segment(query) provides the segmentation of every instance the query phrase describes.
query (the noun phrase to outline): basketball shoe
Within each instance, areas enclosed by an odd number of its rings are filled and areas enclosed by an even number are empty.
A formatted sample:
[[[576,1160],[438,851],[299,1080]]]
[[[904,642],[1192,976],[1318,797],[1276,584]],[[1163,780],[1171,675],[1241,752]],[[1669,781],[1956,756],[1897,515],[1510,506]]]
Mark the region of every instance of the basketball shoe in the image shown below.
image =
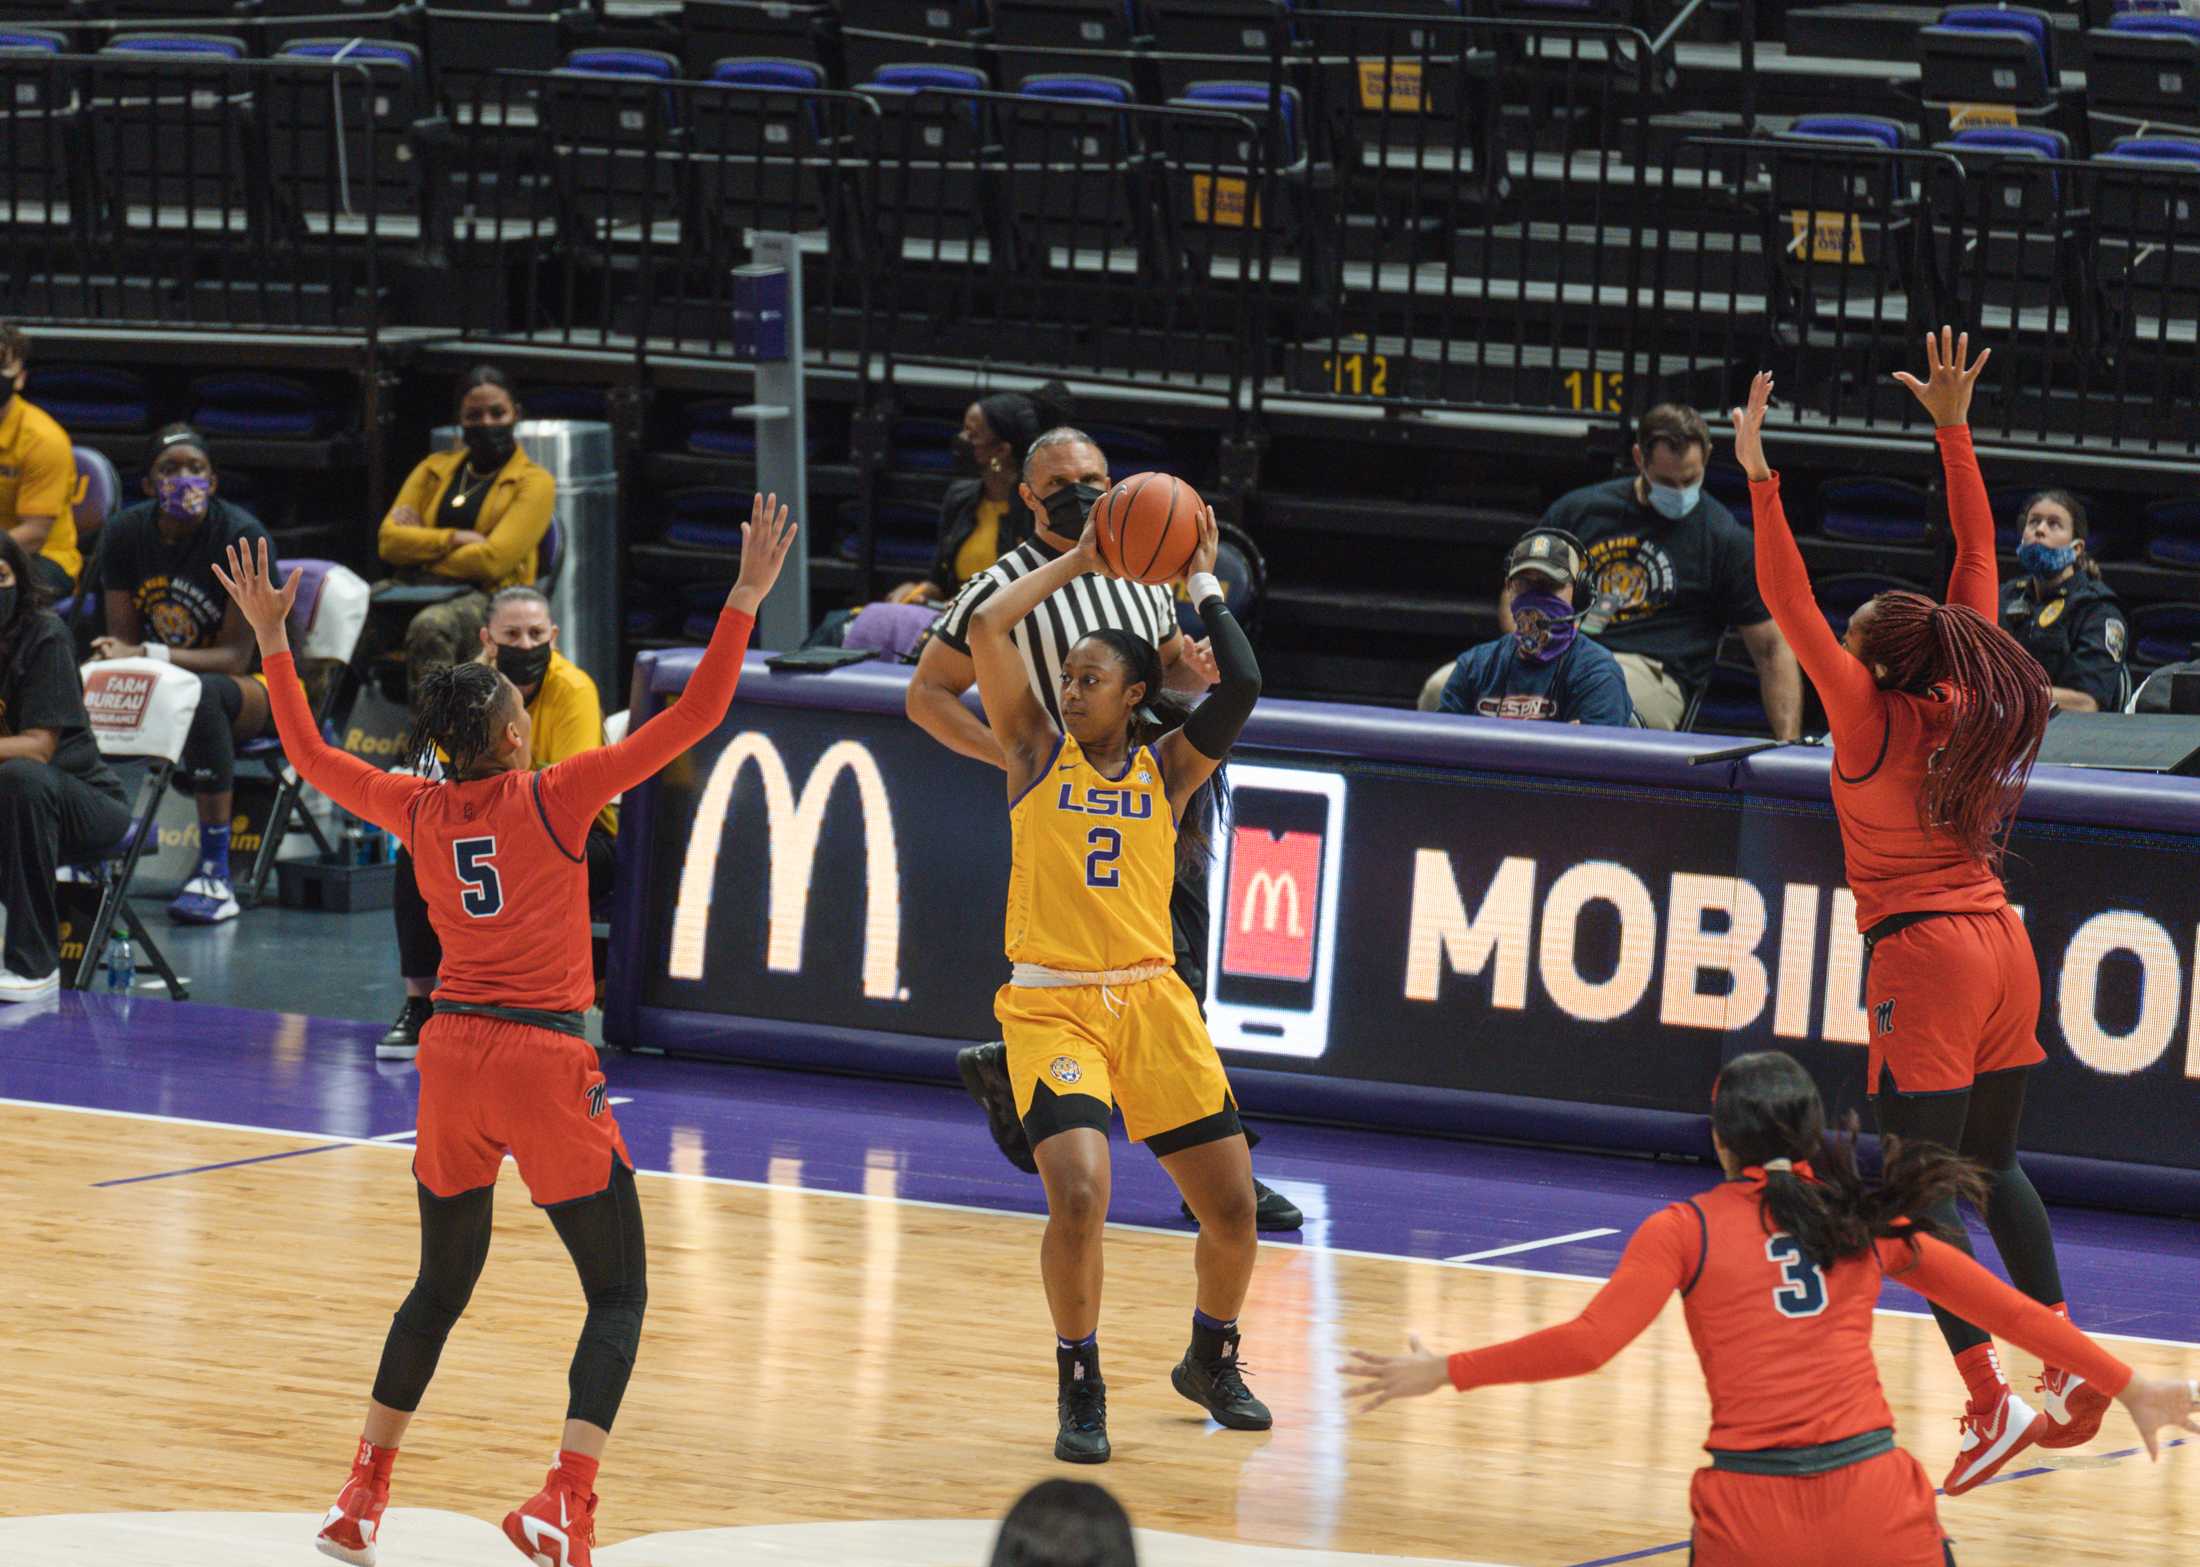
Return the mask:
[[[1059,1461],[1084,1464],[1106,1463],[1112,1455],[1107,1431],[1106,1386],[1100,1372],[1097,1348],[1089,1344],[1081,1347],[1058,1348],[1058,1434],[1054,1452]]]
[[[583,1494],[574,1491],[557,1468],[550,1469],[541,1492],[505,1518],[502,1526],[507,1539],[537,1567],[591,1567],[594,1518],[598,1498],[593,1493]]]
[[[2047,1414],[2035,1411],[2004,1384],[1990,1404],[1971,1404],[1960,1418],[1961,1438],[1958,1456],[1943,1485],[1947,1496],[1961,1495],[1990,1479],[2024,1449],[2035,1444],[2052,1428]]]
[[[388,1503],[388,1485],[376,1483],[371,1469],[356,1464],[336,1500],[326,1514],[314,1544],[321,1554],[358,1567],[374,1567],[379,1526]]]
[[[2037,1384],[2050,1428],[2036,1440],[2038,1446],[2048,1449],[2063,1449],[2081,1446],[2097,1435],[2104,1416],[2113,1399],[2097,1387],[2071,1372],[2047,1367]]]
[[[1225,1427],[1240,1430],[1268,1430],[1273,1424],[1271,1412],[1245,1386],[1238,1357],[1239,1337],[1233,1332],[1222,1341],[1221,1352],[1207,1357],[1190,1348],[1172,1373],[1172,1384],[1181,1395],[1205,1408],[1213,1419]]]
[[[985,1113],[991,1135],[1004,1158],[1028,1175],[1038,1173],[1027,1133],[1016,1112],[1013,1086],[1007,1072],[1005,1042],[967,1046],[957,1052],[957,1069],[967,1092]]]

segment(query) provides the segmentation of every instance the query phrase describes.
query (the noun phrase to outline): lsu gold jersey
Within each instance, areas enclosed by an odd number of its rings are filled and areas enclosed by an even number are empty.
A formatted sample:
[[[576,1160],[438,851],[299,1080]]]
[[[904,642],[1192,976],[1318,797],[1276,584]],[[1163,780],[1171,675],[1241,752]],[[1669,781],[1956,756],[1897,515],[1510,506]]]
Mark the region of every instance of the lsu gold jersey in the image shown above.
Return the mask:
[[[1052,762],[1011,807],[1012,863],[1005,928],[1006,955],[1013,961],[1078,972],[1117,970],[1150,963],[1171,964],[1174,956],[1169,910],[1174,878],[1177,829],[1158,759],[1150,746],[1137,748],[1121,778],[1109,778],[1089,762],[1073,737],[1064,734]]]

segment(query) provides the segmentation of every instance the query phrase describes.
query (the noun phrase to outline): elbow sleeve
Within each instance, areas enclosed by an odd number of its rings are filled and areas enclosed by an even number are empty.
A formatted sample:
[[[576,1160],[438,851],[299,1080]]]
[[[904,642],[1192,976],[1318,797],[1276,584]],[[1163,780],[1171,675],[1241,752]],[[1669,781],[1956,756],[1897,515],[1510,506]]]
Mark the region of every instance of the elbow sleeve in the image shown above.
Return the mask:
[[[1220,684],[1190,716],[1182,727],[1186,740],[1203,755],[1218,761],[1225,757],[1251,715],[1261,693],[1261,674],[1247,637],[1219,595],[1200,606],[1220,675]]]

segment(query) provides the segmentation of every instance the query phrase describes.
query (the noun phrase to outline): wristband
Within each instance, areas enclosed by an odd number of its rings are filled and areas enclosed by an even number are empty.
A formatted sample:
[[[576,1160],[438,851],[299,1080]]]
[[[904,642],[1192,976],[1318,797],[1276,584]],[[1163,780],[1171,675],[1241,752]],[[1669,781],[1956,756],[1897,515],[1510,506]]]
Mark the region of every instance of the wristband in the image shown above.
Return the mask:
[[[162,663],[172,663],[171,647],[164,643],[155,643],[148,641],[143,646],[143,656]]]
[[[1222,597],[1226,599],[1222,586],[1216,576],[1210,572],[1197,572],[1190,576],[1187,583],[1188,598],[1195,607],[1201,606],[1211,597]]]

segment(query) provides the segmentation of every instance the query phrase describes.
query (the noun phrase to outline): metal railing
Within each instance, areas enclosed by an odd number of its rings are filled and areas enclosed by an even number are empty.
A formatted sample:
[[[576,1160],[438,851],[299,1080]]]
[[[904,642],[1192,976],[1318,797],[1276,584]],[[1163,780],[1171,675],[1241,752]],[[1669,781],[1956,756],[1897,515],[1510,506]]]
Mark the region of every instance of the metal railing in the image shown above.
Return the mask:
[[[393,178],[394,151],[411,132],[412,101],[404,75],[366,62],[253,61],[128,54],[85,56],[8,52],[0,56],[0,310],[18,318],[75,323],[135,322],[374,336],[388,309],[383,289],[385,251],[418,235],[412,177]]]

